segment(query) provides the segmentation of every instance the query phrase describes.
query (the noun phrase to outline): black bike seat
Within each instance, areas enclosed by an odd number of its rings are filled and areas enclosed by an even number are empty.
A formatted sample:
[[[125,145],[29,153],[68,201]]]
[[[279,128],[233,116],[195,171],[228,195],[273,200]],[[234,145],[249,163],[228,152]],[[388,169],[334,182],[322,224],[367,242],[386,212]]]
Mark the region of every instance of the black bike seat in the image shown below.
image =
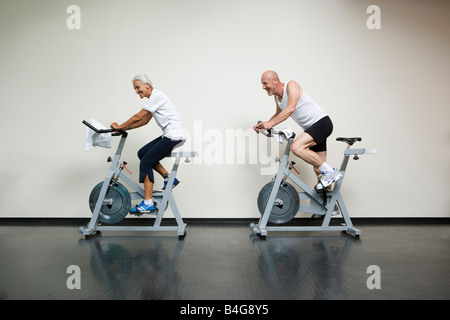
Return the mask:
[[[353,137],[349,138],[339,137],[335,140],[344,142],[350,145],[353,145],[356,141],[360,141],[362,140],[361,137]]]

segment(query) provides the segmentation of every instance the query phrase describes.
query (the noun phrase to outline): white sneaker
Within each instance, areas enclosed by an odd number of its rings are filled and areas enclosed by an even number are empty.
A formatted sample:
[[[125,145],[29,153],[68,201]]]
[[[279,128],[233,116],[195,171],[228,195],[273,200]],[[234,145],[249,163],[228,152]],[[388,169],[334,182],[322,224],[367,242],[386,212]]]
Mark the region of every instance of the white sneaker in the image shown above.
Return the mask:
[[[321,182],[322,186],[326,188],[334,182],[335,182],[343,177],[339,170],[335,168],[333,168],[333,171],[329,172],[323,173],[320,179],[320,184]]]
[[[320,181],[320,180],[322,176],[323,175],[319,175],[318,177],[319,181],[314,187],[314,190],[317,192],[319,192],[323,190],[323,186]]]
[[[337,205],[336,204],[333,210],[332,215],[332,216],[336,216],[336,215],[340,214],[340,213],[339,209]],[[313,213],[312,218],[320,218],[324,217],[324,215],[314,214]]]
[[[318,183],[314,186],[314,190],[319,193],[323,191],[324,189],[324,187],[320,181],[320,180],[322,176],[321,174],[318,178],[319,178],[319,179]],[[331,191],[331,187],[329,186],[330,187],[326,188],[327,191]]]

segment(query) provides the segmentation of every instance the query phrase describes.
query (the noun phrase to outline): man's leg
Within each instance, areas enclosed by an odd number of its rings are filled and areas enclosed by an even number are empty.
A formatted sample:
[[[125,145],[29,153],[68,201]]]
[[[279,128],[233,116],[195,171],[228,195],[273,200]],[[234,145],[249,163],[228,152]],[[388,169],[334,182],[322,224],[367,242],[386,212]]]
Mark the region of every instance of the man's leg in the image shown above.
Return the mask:
[[[323,158],[324,154],[319,155],[317,152],[307,149],[317,145],[311,135],[304,131],[291,145],[290,150],[297,156],[314,167],[314,171],[319,174],[323,171],[324,173],[320,179],[321,184],[325,187],[328,187],[332,182],[336,181],[342,177],[338,170],[334,169],[327,164]]]
[[[307,149],[316,145],[317,145],[313,138],[308,133],[304,132],[290,145],[291,151],[298,157],[310,164],[313,165],[314,169],[319,168],[325,161],[314,151]]]
[[[327,152],[328,151],[320,151],[318,152],[317,153],[317,154],[323,162],[326,162]],[[320,172],[319,167],[313,167],[315,172],[318,177],[321,175],[321,170]]]

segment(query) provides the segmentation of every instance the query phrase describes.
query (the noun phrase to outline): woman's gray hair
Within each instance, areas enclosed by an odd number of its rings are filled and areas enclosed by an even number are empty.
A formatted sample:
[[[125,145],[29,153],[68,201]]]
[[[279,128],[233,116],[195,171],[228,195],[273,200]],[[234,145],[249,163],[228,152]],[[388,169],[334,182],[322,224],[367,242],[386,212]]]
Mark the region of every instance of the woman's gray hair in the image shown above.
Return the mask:
[[[142,82],[144,84],[148,83],[152,89],[153,87],[153,85],[151,81],[150,80],[147,75],[143,74],[138,74],[140,75],[136,75],[133,79],[132,81],[134,84],[134,81],[138,80]]]

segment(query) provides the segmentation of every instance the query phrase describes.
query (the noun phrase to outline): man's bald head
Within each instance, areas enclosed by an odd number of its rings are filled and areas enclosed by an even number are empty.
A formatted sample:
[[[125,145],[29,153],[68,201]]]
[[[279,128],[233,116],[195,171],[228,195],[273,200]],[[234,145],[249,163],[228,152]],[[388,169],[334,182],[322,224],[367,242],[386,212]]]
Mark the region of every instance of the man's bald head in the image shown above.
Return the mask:
[[[268,95],[271,96],[276,93],[277,88],[281,86],[282,88],[283,84],[280,81],[278,75],[275,71],[271,70],[267,70],[262,74],[261,78],[261,82],[263,86],[263,89],[267,91]]]
[[[270,80],[276,79],[275,78],[279,80],[278,74],[274,71],[272,70],[269,70],[265,71],[262,75],[261,79],[265,79]]]

